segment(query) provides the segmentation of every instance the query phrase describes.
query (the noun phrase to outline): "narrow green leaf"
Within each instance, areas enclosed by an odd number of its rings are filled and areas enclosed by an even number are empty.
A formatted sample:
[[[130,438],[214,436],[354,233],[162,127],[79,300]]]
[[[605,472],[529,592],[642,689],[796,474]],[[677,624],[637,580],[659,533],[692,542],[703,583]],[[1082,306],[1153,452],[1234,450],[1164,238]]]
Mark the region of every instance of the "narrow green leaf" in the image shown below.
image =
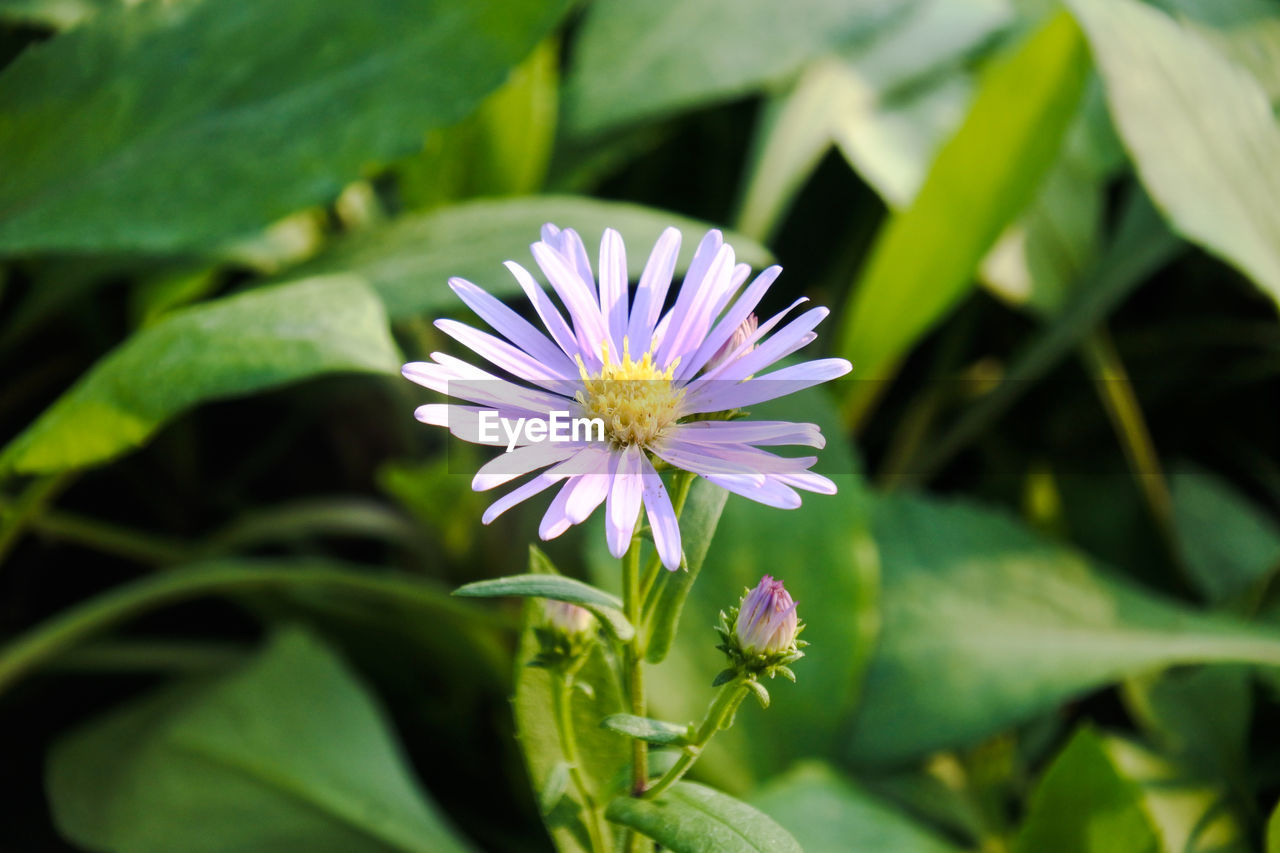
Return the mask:
[[[969,291],[976,267],[1007,225],[1023,210],[1055,158],[1083,88],[1087,60],[1080,31],[1065,12],[1055,17],[1008,59],[991,65],[984,76],[976,99],[961,129],[941,150],[912,206],[892,219],[882,233],[855,290],[838,348],[863,380],[884,379],[914,342]],[[878,383],[855,383],[851,410],[865,406]]]
[[[645,658],[651,663],[658,663],[664,660],[672,645],[689,592],[702,567],[728,497],[729,492],[699,477],[692,485],[680,520],[681,538],[686,560],[686,569],[674,572],[665,572],[659,577],[655,587],[656,600]]]
[[[913,853],[957,853],[957,848],[947,843],[888,804],[865,792],[828,765],[808,760],[784,774],[772,779],[751,796],[750,803],[774,819],[792,834],[806,853],[846,853],[850,851],[909,851]]]
[[[202,402],[252,393],[328,372],[345,371],[393,373],[401,359],[388,333],[385,314],[375,295],[359,280],[334,276],[261,289],[173,313],[160,322],[135,334],[97,363],[85,376],[0,453],[0,469],[23,473],[45,473],[103,463],[145,442],[165,421]]]
[[[637,738],[658,746],[677,746],[686,742],[689,735],[689,727],[655,719],[627,714],[615,714],[605,718],[600,725],[611,731],[630,737]]]
[[[238,595],[246,593],[300,589],[323,590],[349,597],[380,602],[385,607],[393,603],[412,606],[435,617],[482,619],[483,614],[421,579],[331,562],[252,560],[216,560],[161,574],[151,575],[117,587],[65,610],[0,647],[0,693],[22,677],[84,641],[143,614],[180,602],[213,595]]]
[[[881,0],[797,0],[785,5],[766,0],[652,0],[641,5],[623,0],[597,0],[589,9],[580,31],[567,83],[568,123],[578,133],[591,133],[742,95],[794,72],[811,59],[874,33],[896,10],[898,3]],[[767,43],[767,51],[745,48]]]
[[[455,590],[454,595],[465,597],[497,597],[512,596],[545,598],[577,604],[591,611],[614,637],[626,643],[634,634],[634,628],[622,612],[622,602],[614,596],[576,579],[556,575],[540,574],[524,574],[470,583]]]
[[[1280,853],[1280,804],[1276,808],[1272,813],[1271,817],[1268,823],[1267,832],[1266,846],[1267,853]]]
[[[579,769],[586,780],[591,801],[600,808],[626,788],[631,749],[630,742],[600,727],[600,719],[625,711],[616,676],[598,643],[578,674],[576,681],[594,686],[590,694],[574,689],[570,696],[570,720],[580,759]],[[526,666],[540,650],[534,630],[542,621],[541,604],[530,600],[526,605],[525,625],[516,659],[513,704],[518,742],[531,780],[545,780],[565,758],[555,716],[556,701],[551,692],[557,688],[552,674],[546,669]],[[584,821],[587,817],[582,792],[571,783],[557,806],[542,818],[560,853],[593,853]]]
[[[378,290],[392,319],[461,306],[446,282],[453,275],[473,281],[496,295],[519,293],[518,283],[502,265],[503,260],[515,260],[528,268],[532,264],[529,248],[546,222],[577,229],[593,255],[607,226],[619,231],[625,240],[630,278],[638,280],[654,242],[668,225],[678,228],[685,234],[677,270],[686,269],[699,238],[711,225],[653,208],[570,196],[541,196],[505,200],[469,202],[427,213],[408,215],[338,242],[333,249],[295,271],[291,275],[349,271],[365,277]],[[768,250],[746,237],[730,233],[725,238],[733,245],[738,260],[759,267],[772,261]]]
[[[1280,131],[1269,97],[1257,77],[1222,54],[1199,31],[1180,25],[1160,10],[1136,0],[1068,0],[1087,35],[1105,84],[1113,118],[1143,183],[1177,232],[1240,269],[1274,300],[1280,303],[1280,178],[1273,165],[1280,160]]]
[[[1235,662],[1280,665],[1280,631],[1221,616],[1204,614],[1163,599],[1096,569],[1080,554],[1039,539],[1003,515],[977,506],[902,496],[877,502],[874,525],[882,562],[882,628],[852,732],[850,756],[864,763],[898,762],[943,748],[965,745],[1051,708],[1065,700],[1137,672],[1178,664]]]
[[[662,795],[653,800],[622,797],[613,800],[605,811],[608,819],[642,833],[675,853],[701,853],[712,850],[722,853],[799,853],[803,849],[788,832],[770,818],[743,802],[710,788],[690,782],[679,782]]]
[[[416,784],[381,711],[342,662],[310,636],[294,630],[278,635],[262,654],[240,672],[211,684],[199,681],[163,691],[90,723],[56,745],[48,764],[47,785],[54,818],[61,832],[83,847],[137,853],[173,848],[198,853],[233,850],[300,849],[338,853],[384,853],[388,850],[433,853],[471,849],[452,830]]]
[[[380,0],[370,3],[315,3],[308,0],[275,0],[231,6],[212,0],[183,2],[114,4],[96,15],[91,26],[74,27],[38,49],[25,51],[0,77],[0,253],[79,249],[165,251],[209,244],[264,226],[300,208],[330,200],[367,168],[418,149],[424,132],[462,120],[555,25],[568,2],[485,0]]]

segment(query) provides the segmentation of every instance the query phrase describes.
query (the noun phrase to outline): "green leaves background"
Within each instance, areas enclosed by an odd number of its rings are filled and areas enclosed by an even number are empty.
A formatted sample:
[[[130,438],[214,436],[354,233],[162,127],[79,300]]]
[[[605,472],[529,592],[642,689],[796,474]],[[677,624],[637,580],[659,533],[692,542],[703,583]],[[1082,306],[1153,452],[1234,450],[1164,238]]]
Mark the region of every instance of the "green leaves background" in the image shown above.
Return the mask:
[[[459,274],[506,298],[518,294],[501,261],[524,261],[544,221],[577,228],[592,249],[606,226],[623,232],[633,281],[663,227],[683,230],[682,271],[704,226],[724,227],[740,261],[787,267],[766,310],[804,294],[836,311],[817,348],[851,358],[856,378],[752,413],[820,423],[828,441],[820,464],[841,490],[784,513],[696,484],[684,522],[690,574],[662,576],[654,594],[675,603],[649,651],[652,713],[680,726],[702,715],[721,664],[711,625],[763,573],[783,578],[799,601],[811,646],[765,712],[752,702],[662,804],[615,803],[609,817],[678,849],[1125,851],[1277,850],[1280,508],[1275,304],[1280,290],[1280,11],[1268,0],[914,0],[902,2],[401,2],[0,0],[0,667],[0,781],[16,792],[0,824],[0,848],[132,850],[585,850],[575,795],[565,791],[545,672],[529,668],[533,606],[449,599],[447,589],[523,571],[541,507],[521,508],[483,531],[469,477],[483,458],[411,422],[422,395],[395,375],[399,363],[447,346],[428,321],[461,311],[445,280]],[[591,525],[545,546],[566,577],[532,575],[504,592],[589,602],[618,635],[631,629],[616,607],[617,569]],[[601,802],[624,788],[627,739],[593,721],[624,709],[602,653],[572,715]]]

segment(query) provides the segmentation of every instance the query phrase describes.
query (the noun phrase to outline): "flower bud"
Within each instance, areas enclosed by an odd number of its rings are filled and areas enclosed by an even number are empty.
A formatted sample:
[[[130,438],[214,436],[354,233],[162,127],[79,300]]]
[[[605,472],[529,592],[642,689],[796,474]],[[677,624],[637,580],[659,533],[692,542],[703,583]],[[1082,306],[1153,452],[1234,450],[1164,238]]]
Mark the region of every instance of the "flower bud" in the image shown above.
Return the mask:
[[[762,675],[774,676],[780,674],[793,681],[795,677],[788,665],[803,657],[801,649],[808,644],[797,638],[804,627],[797,614],[797,605],[780,581],[765,575],[754,589],[746,590],[738,606],[720,614],[720,625],[716,629],[722,641],[718,647],[729,657],[729,667],[717,677],[715,684],[724,683],[735,676],[744,675],[753,680]]]
[[[758,327],[758,319],[754,313],[748,316],[732,335],[717,351],[708,362],[705,369],[709,372],[719,366],[754,334]],[[742,357],[754,350],[754,346],[748,348],[737,357]]]
[[[781,582],[767,575],[748,593],[741,603],[735,626],[735,632],[739,646],[746,655],[777,655],[794,650],[798,624],[796,604]]]
[[[580,663],[595,641],[598,627],[595,617],[585,608],[566,602],[547,600],[543,602],[543,617],[540,625],[535,626],[534,632],[539,644],[539,651],[532,662],[533,665],[553,669],[563,670]]]
[[[586,609],[568,602],[548,600],[545,607],[547,624],[557,632],[572,640],[579,640],[588,638],[595,633],[595,617]]]

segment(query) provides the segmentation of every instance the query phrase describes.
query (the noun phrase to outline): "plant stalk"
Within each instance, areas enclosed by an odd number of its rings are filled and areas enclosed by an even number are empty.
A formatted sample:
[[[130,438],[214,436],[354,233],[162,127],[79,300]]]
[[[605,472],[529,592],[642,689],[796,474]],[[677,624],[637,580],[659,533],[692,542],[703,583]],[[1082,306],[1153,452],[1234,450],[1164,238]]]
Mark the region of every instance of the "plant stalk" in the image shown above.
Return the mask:
[[[706,745],[717,731],[727,727],[748,692],[744,676],[739,675],[721,687],[696,732],[693,741],[684,747],[678,761],[643,794],[647,798],[657,797],[682,778],[699,758]]]
[[[587,813],[584,821],[593,853],[607,853],[601,822],[601,813],[582,773],[580,756],[572,723],[572,691],[576,672],[586,657],[563,673],[558,673],[556,677],[557,685],[553,692],[555,717],[563,754],[569,766],[570,779],[577,789]]]

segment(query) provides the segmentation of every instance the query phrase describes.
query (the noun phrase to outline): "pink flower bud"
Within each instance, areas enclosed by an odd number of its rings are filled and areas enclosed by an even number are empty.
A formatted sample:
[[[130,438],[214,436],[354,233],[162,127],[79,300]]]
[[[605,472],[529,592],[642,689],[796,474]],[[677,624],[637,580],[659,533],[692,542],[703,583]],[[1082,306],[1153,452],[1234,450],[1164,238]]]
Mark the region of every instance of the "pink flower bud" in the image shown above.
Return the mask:
[[[570,638],[579,638],[586,637],[595,632],[595,618],[587,609],[567,602],[548,600],[545,604],[545,608],[547,623],[558,632]]]
[[[711,358],[704,369],[708,372],[713,370],[745,343],[756,331],[758,327],[758,319],[753,312],[734,332],[728,341],[723,344]],[[742,357],[754,350],[754,346],[744,349],[737,357]]]
[[[748,655],[775,655],[795,649],[798,621],[795,603],[782,583],[767,575],[761,579],[758,585],[745,596],[740,606],[735,626],[735,632],[738,643],[743,652]]]

